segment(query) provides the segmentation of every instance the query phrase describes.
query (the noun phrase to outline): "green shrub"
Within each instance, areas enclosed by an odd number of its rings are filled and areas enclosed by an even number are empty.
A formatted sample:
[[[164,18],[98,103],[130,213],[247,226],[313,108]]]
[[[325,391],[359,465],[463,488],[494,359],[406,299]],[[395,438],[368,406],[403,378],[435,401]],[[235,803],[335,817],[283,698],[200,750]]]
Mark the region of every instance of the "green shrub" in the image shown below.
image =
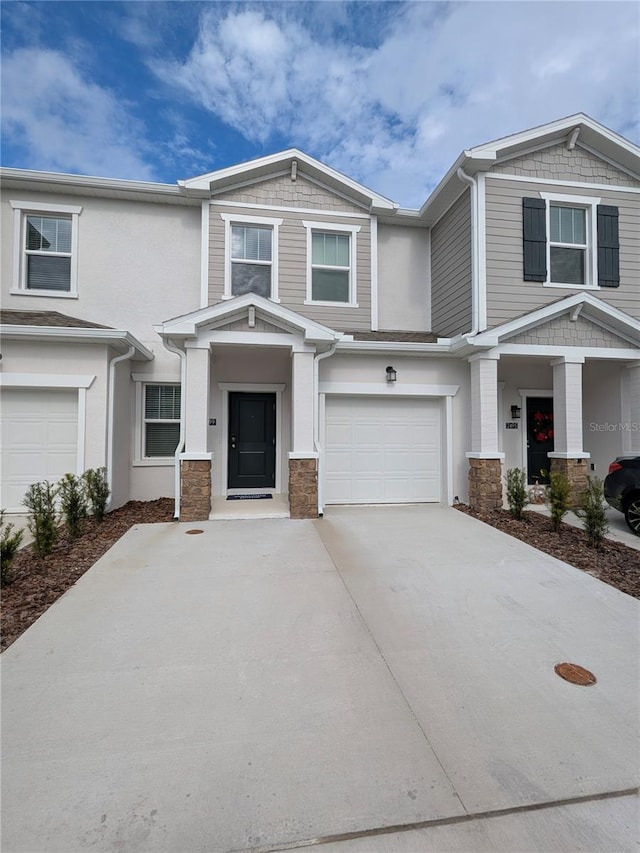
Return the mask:
[[[84,472],[83,477],[86,493],[91,508],[91,512],[97,521],[102,521],[105,515],[107,503],[110,494],[110,490],[107,481],[105,466],[95,469],[89,469]]]
[[[84,481],[71,473],[67,473],[58,484],[61,510],[70,538],[77,538],[81,531],[82,521],[87,514],[87,500],[85,494]]]
[[[602,480],[596,477],[588,477],[588,486],[582,501],[582,508],[575,512],[581,520],[590,545],[595,548],[599,547],[609,530],[609,525],[606,515]]]
[[[31,485],[23,500],[23,505],[27,507],[29,516],[28,527],[34,539],[34,549],[38,556],[45,556],[52,552],[59,535],[57,524],[57,515],[55,503],[57,488],[47,481]]]
[[[569,510],[569,499],[571,488],[570,482],[564,473],[558,471],[549,473],[549,484],[546,488],[546,503],[550,510],[552,526],[555,532],[559,532],[562,520]]]
[[[526,484],[526,473],[524,469],[512,468],[507,471],[507,499],[509,510],[512,516],[517,519],[521,519],[524,507],[529,503],[529,499]]]
[[[4,517],[5,511],[0,509],[0,582],[2,586],[6,586],[12,582],[13,578],[11,571],[11,566],[14,558],[22,542],[24,531],[19,529],[14,532],[14,523],[4,523]]]

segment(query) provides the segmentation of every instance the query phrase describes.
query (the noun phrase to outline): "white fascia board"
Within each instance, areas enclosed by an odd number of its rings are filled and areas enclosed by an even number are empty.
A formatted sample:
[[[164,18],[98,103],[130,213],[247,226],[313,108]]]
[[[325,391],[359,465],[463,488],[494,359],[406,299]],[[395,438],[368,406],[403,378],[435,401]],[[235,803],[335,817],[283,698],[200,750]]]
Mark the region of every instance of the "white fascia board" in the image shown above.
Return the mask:
[[[106,329],[93,329],[70,327],[50,327],[2,324],[0,328],[0,337],[15,340],[27,339],[44,342],[59,342],[105,344],[113,346],[120,344],[125,351],[131,346],[135,347],[136,353],[133,360],[143,360],[150,361],[154,359],[154,354],[126,330]]]
[[[343,352],[372,353],[401,354],[450,355],[451,351],[450,344],[446,343],[391,342],[387,341],[373,341],[339,340],[337,344],[337,350]]]
[[[169,337],[176,336],[192,337],[197,335],[199,328],[206,324],[227,318],[231,318],[250,307],[255,307],[265,319],[273,318],[273,320],[282,322],[296,330],[303,333],[305,340],[333,342],[340,339],[342,334],[302,316],[272,301],[255,294],[245,294],[214,306],[210,306],[180,317],[168,321],[162,325],[160,335]]]
[[[578,305],[588,306],[582,316],[588,317],[597,323],[599,319],[607,323],[610,330],[615,330],[619,326],[622,333],[627,335],[636,336],[640,335],[640,321],[588,293],[579,293],[550,304],[521,317],[468,339],[469,344],[476,346],[496,345],[498,341],[528,330],[565,314]]]
[[[144,194],[154,194],[174,196],[182,196],[183,193],[178,185],[141,181],[116,179],[100,177],[10,168],[2,167],[0,171],[0,182],[11,181],[38,184],[58,185],[62,188],[83,188],[97,190],[106,190],[120,192],[130,192]]]
[[[555,346],[530,344],[512,345],[506,343],[498,346],[497,351],[500,356],[508,355],[515,356],[538,357],[548,360],[552,358],[578,358],[602,360],[627,361],[637,360],[639,352],[637,348],[633,349],[598,347]]]
[[[307,166],[312,172],[316,172],[368,199],[372,208],[383,210],[395,210],[398,205],[389,199],[373,191],[327,165],[297,149],[293,148],[270,155],[232,166],[179,182],[180,186],[188,189],[210,190],[212,184],[218,183],[257,171],[264,171],[295,159]]]

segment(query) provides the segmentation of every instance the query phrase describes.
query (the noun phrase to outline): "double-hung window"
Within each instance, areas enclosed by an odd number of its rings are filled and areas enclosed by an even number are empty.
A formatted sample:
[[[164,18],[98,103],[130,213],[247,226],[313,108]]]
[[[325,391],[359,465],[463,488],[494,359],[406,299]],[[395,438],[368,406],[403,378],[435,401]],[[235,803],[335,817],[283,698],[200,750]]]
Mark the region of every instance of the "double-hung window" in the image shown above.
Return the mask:
[[[180,384],[153,384],[149,383],[144,385],[143,438],[143,458],[165,458],[173,456],[179,441],[180,431],[181,390]]]
[[[303,222],[307,232],[307,302],[354,306],[356,302],[356,236],[361,226],[336,226],[319,223]]]
[[[82,207],[76,206],[43,204],[11,201],[15,216],[14,261],[14,273],[13,292],[55,296],[77,296],[77,245],[78,217]]]
[[[550,230],[550,283],[576,285],[585,285],[587,281],[588,262],[587,211],[584,207],[568,206],[557,204],[549,204]]]
[[[250,293],[254,293],[268,299],[277,300],[278,284],[278,227],[283,220],[258,217],[244,217],[240,219],[227,214],[220,214],[225,222],[226,247],[225,299]]]

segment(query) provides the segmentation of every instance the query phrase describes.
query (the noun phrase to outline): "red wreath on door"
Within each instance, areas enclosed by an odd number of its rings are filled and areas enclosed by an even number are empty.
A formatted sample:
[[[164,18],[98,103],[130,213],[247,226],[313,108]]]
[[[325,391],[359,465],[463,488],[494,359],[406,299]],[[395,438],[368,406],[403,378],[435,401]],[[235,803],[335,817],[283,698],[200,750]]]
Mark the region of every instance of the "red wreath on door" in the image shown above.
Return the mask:
[[[533,436],[536,441],[542,443],[552,440],[554,436],[553,423],[553,413],[537,411],[533,413]]]

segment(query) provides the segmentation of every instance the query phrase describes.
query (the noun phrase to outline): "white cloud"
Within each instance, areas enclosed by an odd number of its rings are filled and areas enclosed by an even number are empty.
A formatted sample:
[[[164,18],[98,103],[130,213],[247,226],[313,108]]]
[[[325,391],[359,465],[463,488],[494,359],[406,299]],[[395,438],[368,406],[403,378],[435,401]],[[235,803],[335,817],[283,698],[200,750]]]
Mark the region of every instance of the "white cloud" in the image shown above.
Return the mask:
[[[22,47],[4,58],[2,80],[2,114],[3,136],[5,142],[24,149],[24,164],[32,168],[145,180],[154,178],[154,171],[139,152],[144,148],[140,128],[112,92],[86,80],[68,57],[54,50]]]
[[[213,6],[202,12],[198,37],[184,62],[150,61],[150,66],[164,82],[176,87],[253,142],[266,146],[273,139],[299,146],[402,203],[418,206],[462,149],[572,113],[581,111],[637,139],[639,106],[637,67],[638,19],[635,4],[622,2],[520,3],[475,2],[455,4],[414,3],[401,7],[394,25],[384,33],[378,46],[366,48],[333,39],[309,26],[294,4],[250,8]]]

